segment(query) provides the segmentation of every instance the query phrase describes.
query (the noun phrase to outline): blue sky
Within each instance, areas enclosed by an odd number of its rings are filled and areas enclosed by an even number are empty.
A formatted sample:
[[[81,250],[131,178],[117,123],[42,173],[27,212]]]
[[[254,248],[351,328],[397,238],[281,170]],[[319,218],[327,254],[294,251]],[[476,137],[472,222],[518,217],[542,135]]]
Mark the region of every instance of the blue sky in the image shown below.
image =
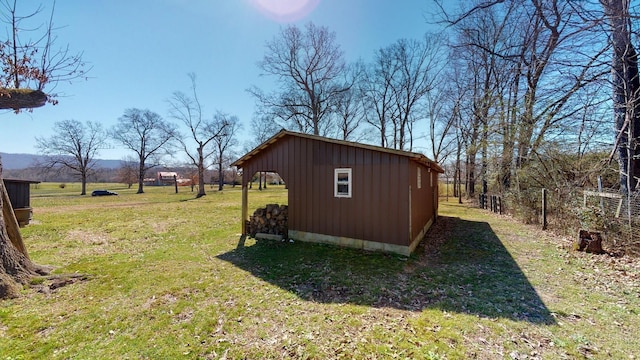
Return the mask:
[[[254,100],[246,91],[252,84],[268,90],[274,87],[273,79],[262,76],[256,64],[263,56],[265,42],[276,36],[282,27],[291,23],[301,26],[310,21],[336,32],[337,39],[348,62],[360,58],[369,62],[375,50],[388,45],[401,38],[416,38],[436,29],[426,21],[433,6],[430,0],[132,0],[57,0],[54,24],[64,27],[57,31],[59,44],[68,44],[73,52],[84,52],[83,58],[93,67],[87,81],[59,84],[54,91],[61,94],[58,105],[50,105],[17,115],[10,112],[0,113],[0,152],[15,153],[36,153],[35,136],[51,137],[54,122],[68,119],[99,122],[106,128],[111,127],[127,108],[134,107],[151,110],[167,118],[167,100],[175,90],[188,92],[190,84],[186,73],[193,72],[197,77],[198,92],[206,114],[211,115],[218,110],[238,116],[244,127],[241,142],[248,138],[249,124],[255,107]],[[99,158],[122,159],[128,151],[117,147],[99,152]],[[36,4],[40,1],[29,1],[25,4]],[[287,12],[297,7],[299,11]]]

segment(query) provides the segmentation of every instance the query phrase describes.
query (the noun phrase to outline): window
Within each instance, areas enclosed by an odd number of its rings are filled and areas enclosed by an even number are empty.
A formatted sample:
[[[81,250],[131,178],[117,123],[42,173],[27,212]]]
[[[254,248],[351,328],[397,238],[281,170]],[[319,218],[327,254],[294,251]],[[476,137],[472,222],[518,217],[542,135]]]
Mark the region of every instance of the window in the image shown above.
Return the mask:
[[[334,197],[340,197],[351,198],[352,194],[352,168],[339,168],[334,170]]]
[[[420,189],[421,189],[421,168],[419,167],[417,167],[417,188]]]

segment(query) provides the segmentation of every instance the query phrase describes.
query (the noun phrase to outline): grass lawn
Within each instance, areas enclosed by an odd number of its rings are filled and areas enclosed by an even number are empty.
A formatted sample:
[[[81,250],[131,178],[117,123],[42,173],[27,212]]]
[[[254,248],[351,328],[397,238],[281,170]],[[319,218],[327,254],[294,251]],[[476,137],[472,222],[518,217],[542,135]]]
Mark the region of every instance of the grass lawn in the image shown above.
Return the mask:
[[[90,184],[88,191],[105,187],[121,195],[106,197],[79,196],[79,186],[70,183],[62,190],[55,184],[41,184],[32,191],[33,223],[22,230],[30,256],[36,263],[55,265],[54,274],[78,274],[60,279],[34,279],[33,288],[25,289],[22,298],[2,301],[0,308],[0,359],[252,359],[273,358],[328,359],[334,358],[485,359],[632,358],[640,352],[640,273],[637,259],[596,256],[570,251],[570,242],[502,217],[454,203],[441,202],[440,219],[411,258],[313,244],[248,240],[239,245],[241,191],[230,187],[219,193],[208,188],[208,196],[196,200],[188,188],[146,187],[144,195],[114,184]],[[250,210],[269,203],[286,203],[286,189],[271,185],[266,191],[250,190]]]

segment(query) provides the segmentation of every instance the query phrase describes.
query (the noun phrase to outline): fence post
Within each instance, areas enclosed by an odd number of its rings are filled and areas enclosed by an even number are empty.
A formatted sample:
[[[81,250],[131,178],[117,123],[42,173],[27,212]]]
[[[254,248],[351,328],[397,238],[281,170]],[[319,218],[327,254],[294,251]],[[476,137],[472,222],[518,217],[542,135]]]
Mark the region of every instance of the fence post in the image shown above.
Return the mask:
[[[498,196],[498,204],[499,214],[502,215],[503,209],[502,207],[502,203],[501,196]]]
[[[600,176],[599,175],[597,179],[598,183],[598,190],[601,194],[603,192],[602,177]],[[600,196],[600,207],[603,215],[604,213],[605,215],[604,198],[604,197]]]
[[[175,189],[175,193],[178,193],[178,189],[177,176],[175,175],[173,175]]]
[[[547,218],[547,189],[543,188],[542,191],[542,219],[543,223],[542,226],[542,230],[546,230],[548,225]]]

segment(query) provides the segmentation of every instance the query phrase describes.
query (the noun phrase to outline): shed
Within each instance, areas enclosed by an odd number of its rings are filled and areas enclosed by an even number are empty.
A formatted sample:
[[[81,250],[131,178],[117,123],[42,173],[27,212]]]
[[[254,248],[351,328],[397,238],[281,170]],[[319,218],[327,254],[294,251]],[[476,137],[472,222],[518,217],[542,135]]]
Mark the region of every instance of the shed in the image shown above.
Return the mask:
[[[438,174],[444,172],[440,166],[422,154],[339,140],[283,130],[231,164],[242,170],[242,235],[248,234],[244,223],[248,220],[248,185],[253,175],[260,171],[277,172],[288,187],[288,238],[303,241],[317,242],[408,255],[413,251],[437,217],[438,203]]]
[[[177,172],[166,172],[159,171],[161,172],[157,172],[156,181],[156,185],[163,186],[171,185],[175,185],[177,181],[178,176]]]
[[[3,179],[8,196],[15,215],[18,222],[21,227],[28,225],[32,215],[32,209],[30,205],[30,185],[41,183],[38,181],[10,179]]]

